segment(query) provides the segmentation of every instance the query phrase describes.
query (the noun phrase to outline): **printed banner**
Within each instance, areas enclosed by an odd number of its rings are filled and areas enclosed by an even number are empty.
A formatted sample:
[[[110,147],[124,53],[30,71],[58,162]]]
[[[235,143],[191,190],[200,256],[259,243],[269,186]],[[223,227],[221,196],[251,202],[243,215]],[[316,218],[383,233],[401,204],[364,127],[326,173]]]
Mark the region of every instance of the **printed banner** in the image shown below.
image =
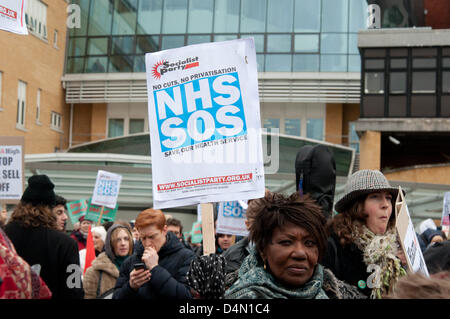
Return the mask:
[[[412,223],[409,212],[401,187],[399,187],[399,192],[396,201],[395,209],[396,217],[396,228],[400,238],[400,242],[406,257],[409,271],[414,272],[421,272],[424,276],[429,276],[429,274],[416,234],[413,223]]]
[[[256,62],[256,56],[253,39],[241,39],[230,41],[201,44],[146,54],[147,83],[149,100],[148,105],[152,160],[153,206],[157,209],[195,204],[262,197],[264,193],[264,175],[261,136],[260,115]]]
[[[89,199],[87,212],[85,218],[94,222],[95,223],[97,223],[100,217],[101,212],[102,210],[102,206],[98,206],[92,203],[91,199]],[[113,221],[115,220],[118,208],[118,203],[114,208],[110,208],[106,206],[103,207],[103,211],[102,218],[100,222],[101,223],[103,223],[107,221]]]
[[[245,224],[246,218],[246,212],[245,210],[238,201],[230,201],[228,202],[223,202],[219,203],[216,233],[228,234],[240,236],[248,236],[248,231]]]
[[[97,176],[96,182],[92,199],[92,203],[99,206],[105,206],[114,209],[116,206],[117,200],[119,193],[122,176],[117,174],[112,173],[101,170],[99,170]]]
[[[26,0],[0,0],[0,30],[4,30],[18,34],[27,35],[28,33],[27,26],[25,20]]]
[[[6,146],[0,146],[0,171],[1,175],[0,182],[0,200],[20,200],[23,193],[23,154],[22,145],[10,145]]]
[[[446,235],[448,239],[450,232],[450,192],[445,192],[444,195],[443,205],[443,209],[441,221],[441,226],[442,230]]]
[[[86,215],[88,207],[88,202],[85,198],[80,200],[74,201],[66,203],[66,205],[68,212],[69,217],[73,225],[79,221],[79,218]]]

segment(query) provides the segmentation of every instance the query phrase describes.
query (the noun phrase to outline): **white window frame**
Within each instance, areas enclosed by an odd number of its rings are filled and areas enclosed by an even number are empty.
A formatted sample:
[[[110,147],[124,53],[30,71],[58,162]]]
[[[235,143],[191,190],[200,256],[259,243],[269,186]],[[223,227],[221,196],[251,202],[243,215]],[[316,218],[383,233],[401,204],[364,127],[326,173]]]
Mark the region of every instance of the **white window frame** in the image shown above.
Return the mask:
[[[26,8],[26,14],[28,22],[27,25],[29,32],[34,35],[43,40],[48,41],[47,36],[47,5],[39,0],[28,0]]]
[[[37,90],[36,103],[36,124],[41,125],[40,119],[41,107],[41,94],[42,90],[40,89]]]
[[[54,48],[59,49],[58,44],[58,30],[55,29],[54,32],[53,40],[53,44]]]
[[[27,84],[24,82],[19,80],[18,83],[18,90],[17,107],[16,128],[23,129],[25,128],[26,114],[26,94]]]
[[[50,123],[51,129],[61,133],[62,131],[62,116],[60,113],[53,111],[51,113],[51,118]]]

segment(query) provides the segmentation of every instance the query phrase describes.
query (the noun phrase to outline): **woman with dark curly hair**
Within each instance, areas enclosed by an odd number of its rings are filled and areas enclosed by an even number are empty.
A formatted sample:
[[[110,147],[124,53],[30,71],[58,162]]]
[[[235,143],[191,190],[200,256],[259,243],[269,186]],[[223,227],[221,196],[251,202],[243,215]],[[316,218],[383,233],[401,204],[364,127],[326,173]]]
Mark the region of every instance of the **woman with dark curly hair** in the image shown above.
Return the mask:
[[[266,192],[265,197],[254,201],[247,211],[254,218],[249,230],[249,238],[254,244],[249,254],[244,260],[239,270],[238,280],[225,292],[225,298],[236,299],[296,298],[300,299],[357,298],[363,297],[356,288],[336,279],[332,272],[322,267],[319,263],[326,251],[327,238],[325,231],[325,219],[320,208],[312,198],[295,193],[289,197],[279,194]]]
[[[78,287],[71,288],[67,283],[77,281],[81,283],[81,277],[68,270],[68,265],[79,266],[78,248],[76,242],[67,235],[57,230],[56,218],[51,209],[55,204],[54,185],[46,175],[33,175],[28,180],[28,186],[23,194],[20,202],[15,208],[4,230],[14,245],[18,254],[30,265],[40,265],[40,275],[51,291],[53,299],[83,298],[83,290],[80,283]]]
[[[330,234],[327,253],[322,263],[326,267],[332,270],[336,277],[358,287],[363,293],[372,298],[380,298],[392,291],[397,280],[406,274],[402,266],[400,256],[403,260],[404,256],[399,244],[395,228],[395,213],[393,208],[398,193],[398,189],[391,187],[385,176],[380,171],[367,169],[355,172],[348,180],[345,186],[345,195],[335,204],[335,210],[339,213],[328,223],[328,230]]]

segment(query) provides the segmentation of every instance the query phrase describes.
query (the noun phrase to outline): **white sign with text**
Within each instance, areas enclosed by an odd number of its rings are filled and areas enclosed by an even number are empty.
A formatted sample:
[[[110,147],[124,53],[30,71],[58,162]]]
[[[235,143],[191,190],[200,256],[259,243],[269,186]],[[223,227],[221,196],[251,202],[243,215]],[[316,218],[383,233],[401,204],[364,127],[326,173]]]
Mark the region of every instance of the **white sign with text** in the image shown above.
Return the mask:
[[[122,176],[117,174],[101,170],[99,170],[97,176],[96,182],[92,198],[90,203],[100,206],[105,206],[112,209],[116,208],[117,198],[118,198]]]
[[[0,30],[4,30],[18,34],[27,35],[28,31],[25,20],[26,0],[0,0]]]

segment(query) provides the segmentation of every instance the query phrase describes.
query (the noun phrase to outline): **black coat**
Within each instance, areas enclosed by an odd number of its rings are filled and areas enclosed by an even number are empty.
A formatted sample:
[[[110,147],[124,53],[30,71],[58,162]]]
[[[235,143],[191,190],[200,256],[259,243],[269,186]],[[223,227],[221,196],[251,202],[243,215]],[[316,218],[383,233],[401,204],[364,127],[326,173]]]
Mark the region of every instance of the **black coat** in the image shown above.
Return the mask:
[[[367,279],[371,274],[366,271],[367,267],[363,260],[363,253],[356,245],[352,243],[343,247],[340,243],[338,237],[334,232],[328,239],[327,251],[321,263],[323,266],[331,270],[337,278],[348,283],[349,284],[358,287],[359,290],[367,296],[371,294],[371,289],[367,287]],[[358,284],[361,280],[364,281],[365,288],[361,288]]]
[[[77,272],[72,268],[67,269],[69,265],[79,265],[79,254],[77,244],[72,238],[62,232],[44,227],[24,227],[17,222],[9,222],[5,228],[5,232],[12,241],[17,252],[30,266],[37,264],[41,265],[40,275],[51,291],[52,293],[52,299],[83,299],[84,293],[81,281],[81,271]],[[77,287],[69,288],[68,282],[79,286]]]
[[[141,258],[145,248],[141,245],[137,245],[136,252],[131,256],[125,260],[120,269],[120,274],[114,289],[113,299],[151,299],[155,298],[168,299],[188,299],[192,298],[189,287],[186,284],[186,275],[190,267],[191,262],[196,254],[192,251],[184,247],[177,237],[168,231],[166,238],[166,242],[158,253],[159,257],[159,264],[151,270],[151,280],[142,286],[136,291],[131,288],[129,284],[129,276],[135,263],[142,262]]]
[[[229,248],[222,254],[226,261],[226,273],[234,272],[239,269],[243,261],[249,254],[247,247],[249,243],[248,237],[245,237],[233,245]]]

